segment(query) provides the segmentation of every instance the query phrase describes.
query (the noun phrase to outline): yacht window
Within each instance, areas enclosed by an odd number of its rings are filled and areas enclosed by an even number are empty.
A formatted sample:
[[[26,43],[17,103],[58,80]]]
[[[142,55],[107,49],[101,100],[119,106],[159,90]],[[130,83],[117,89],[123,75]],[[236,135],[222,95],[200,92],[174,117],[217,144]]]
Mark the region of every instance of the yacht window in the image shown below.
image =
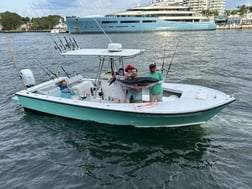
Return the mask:
[[[141,22],[146,23],[153,23],[157,21],[155,20],[144,20]]]
[[[127,20],[123,21],[119,21],[122,23],[139,23],[141,21],[137,20]]]
[[[108,24],[113,23],[117,23],[117,21],[102,21],[102,24]]]

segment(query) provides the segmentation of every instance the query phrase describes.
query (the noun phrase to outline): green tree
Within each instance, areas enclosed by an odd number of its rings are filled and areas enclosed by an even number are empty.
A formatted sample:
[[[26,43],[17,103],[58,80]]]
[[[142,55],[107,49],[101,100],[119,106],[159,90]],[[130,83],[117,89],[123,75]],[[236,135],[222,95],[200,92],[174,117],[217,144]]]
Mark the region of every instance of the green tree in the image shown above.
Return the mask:
[[[225,14],[229,16],[230,15],[236,15],[240,14],[238,15],[242,16],[250,12],[252,12],[252,6],[240,5],[242,6],[238,6],[237,9],[231,10],[225,10]]]
[[[240,15],[243,15],[247,13],[247,9],[246,5],[241,5],[243,6],[238,7]]]
[[[204,15],[208,15],[206,16],[212,15],[216,15],[214,16],[219,15],[219,12],[216,10],[214,10],[204,9],[200,12]]]
[[[16,30],[17,28],[18,27],[23,23],[22,18],[22,17],[15,13],[13,13],[6,11],[8,12],[1,13],[1,17],[0,22],[3,28],[3,30]]]
[[[249,6],[248,8],[249,12],[252,12],[252,6]]]
[[[30,22],[30,18],[28,17],[22,17],[22,22],[26,24]]]
[[[61,16],[57,15],[50,15],[46,17],[36,18],[32,18],[31,22],[32,24],[32,29],[37,30],[46,30],[51,29],[56,25],[58,24],[60,19],[64,20],[63,19]]]

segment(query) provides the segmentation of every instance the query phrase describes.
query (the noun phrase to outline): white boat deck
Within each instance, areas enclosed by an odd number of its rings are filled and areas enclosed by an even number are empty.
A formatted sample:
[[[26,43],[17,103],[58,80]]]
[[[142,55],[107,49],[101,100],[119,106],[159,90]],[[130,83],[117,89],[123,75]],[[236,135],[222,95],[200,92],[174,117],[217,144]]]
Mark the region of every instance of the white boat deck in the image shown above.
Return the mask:
[[[78,76],[69,81],[73,93],[70,98],[62,98],[61,94],[62,94],[58,86],[59,82],[65,79],[67,80],[69,78],[57,78],[20,92],[18,93],[23,95],[41,99],[49,100],[57,102],[80,106],[118,111],[146,113],[161,114],[171,114],[182,113],[195,112],[213,108],[219,106],[223,105],[229,101],[231,97],[219,91],[212,89],[200,86],[191,85],[183,84],[163,83],[164,92],[163,101],[162,103],[157,103],[149,102],[149,98],[148,91],[144,90],[143,93],[143,99],[144,103],[116,103],[110,98],[109,94],[104,94],[104,100],[98,95],[98,91],[91,95],[90,88],[95,87],[90,80],[83,80],[81,76]],[[104,84],[102,87],[104,92],[109,91]],[[103,82],[108,86],[107,81]],[[85,94],[89,93],[88,95]]]

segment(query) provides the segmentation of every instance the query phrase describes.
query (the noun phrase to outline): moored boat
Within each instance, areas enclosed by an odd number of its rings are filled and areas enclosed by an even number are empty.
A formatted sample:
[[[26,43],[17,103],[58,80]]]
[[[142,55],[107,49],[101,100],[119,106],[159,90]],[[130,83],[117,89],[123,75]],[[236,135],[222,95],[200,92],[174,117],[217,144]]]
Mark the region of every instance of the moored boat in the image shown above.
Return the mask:
[[[65,23],[60,19],[58,24],[53,27],[53,29],[51,29],[50,33],[66,33],[68,29],[67,28],[67,27],[66,23]]]

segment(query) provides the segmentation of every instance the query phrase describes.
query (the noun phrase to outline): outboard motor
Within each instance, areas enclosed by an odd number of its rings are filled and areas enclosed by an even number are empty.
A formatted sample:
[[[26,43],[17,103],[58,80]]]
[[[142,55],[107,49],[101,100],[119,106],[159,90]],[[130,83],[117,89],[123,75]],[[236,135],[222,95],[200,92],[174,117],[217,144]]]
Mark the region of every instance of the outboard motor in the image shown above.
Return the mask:
[[[35,85],[35,81],[32,71],[29,69],[24,69],[20,71],[20,74],[22,79],[24,83],[27,88],[31,87]]]

